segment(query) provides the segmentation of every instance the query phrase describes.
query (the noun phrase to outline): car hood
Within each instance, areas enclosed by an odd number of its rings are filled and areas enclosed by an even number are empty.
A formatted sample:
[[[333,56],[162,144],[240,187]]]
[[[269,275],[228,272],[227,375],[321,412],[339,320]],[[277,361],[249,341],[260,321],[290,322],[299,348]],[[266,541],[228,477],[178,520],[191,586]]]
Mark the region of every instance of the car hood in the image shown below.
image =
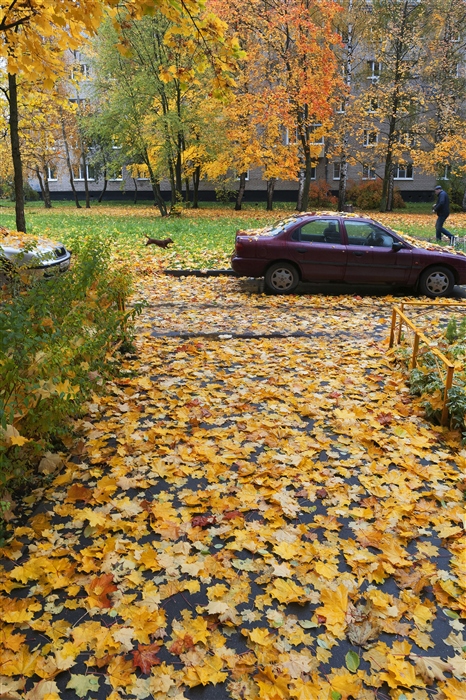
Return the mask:
[[[23,234],[8,234],[0,238],[0,255],[12,261],[16,260],[20,264],[27,264],[34,261],[42,263],[55,260],[67,254],[66,248],[60,243],[43,238],[35,236]]]

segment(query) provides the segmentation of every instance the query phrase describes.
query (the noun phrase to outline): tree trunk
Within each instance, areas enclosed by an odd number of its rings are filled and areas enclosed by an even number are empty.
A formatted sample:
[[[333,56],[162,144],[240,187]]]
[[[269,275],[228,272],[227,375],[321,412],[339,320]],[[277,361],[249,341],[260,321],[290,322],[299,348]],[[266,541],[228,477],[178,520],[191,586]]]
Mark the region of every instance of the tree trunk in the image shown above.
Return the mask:
[[[46,202],[46,198],[43,180],[40,172],[40,168],[37,166],[35,169],[35,173],[38,180],[44,204],[44,207],[47,208]]]
[[[198,198],[200,178],[200,166],[196,166],[195,170],[193,174],[193,201],[192,208],[199,209]]]
[[[466,191],[465,191],[462,202],[462,207],[463,211],[466,211]]]
[[[22,165],[19,136],[19,125],[18,102],[16,75],[8,73],[9,102],[9,125],[11,145],[11,149],[14,172],[15,203],[16,225],[17,231],[26,232],[25,208],[24,203],[24,191]]]
[[[309,146],[307,146],[304,153],[305,158],[305,162],[304,179],[302,196],[301,207],[299,211],[307,211],[309,206],[309,192],[311,183],[312,167],[311,154]]]
[[[101,203],[104,195],[107,189],[108,182],[107,175],[107,171],[105,167],[103,174],[104,174],[104,182],[102,190],[98,198],[98,203]]]
[[[43,178],[39,167],[37,166],[35,170],[37,178],[39,182],[40,187],[45,208],[48,209],[52,208],[49,186],[48,185],[48,173],[45,167],[43,172],[44,176]]]
[[[62,132],[63,140],[65,148],[66,159],[69,175],[70,186],[72,191],[75,202],[76,208],[81,208],[76,190],[74,184],[74,177],[71,160],[69,147],[67,138],[63,113],[61,113],[61,120]]]
[[[162,196],[159,183],[155,180],[151,180],[151,183],[153,191],[155,204],[159,207],[160,214],[163,217],[168,215],[167,207],[165,202]]]
[[[186,177],[185,180],[185,201],[187,206],[190,206],[190,182],[188,177]]]
[[[234,209],[237,211],[241,210],[246,184],[246,180],[247,172],[240,173],[239,184],[239,188],[237,194],[235,205]]]
[[[273,202],[274,190],[276,179],[277,178],[270,178],[267,182],[267,211],[272,211],[273,209]]]
[[[382,195],[380,207],[380,212],[391,211],[393,200],[393,179],[394,175],[393,170],[393,145],[396,126],[396,118],[394,115],[390,120],[386,154],[385,157],[385,161],[384,174],[382,188]],[[393,113],[396,114],[397,105],[394,103]]]
[[[82,147],[81,160],[82,160],[84,180],[86,209],[90,209],[90,201],[89,188],[87,170],[87,161],[84,147]]]
[[[44,188],[44,204],[45,208],[49,209],[52,208],[51,198],[49,185],[48,180],[48,171],[47,167],[44,166],[43,170],[44,178],[43,184]]]
[[[354,50],[353,39],[353,22],[348,20],[347,30],[348,38],[346,46],[345,77],[345,82],[347,89],[344,101],[344,113],[343,117],[345,126],[347,126],[347,113],[349,105],[349,100],[352,86],[353,64],[353,54]],[[340,160],[340,173],[338,203],[338,211],[343,212],[346,202],[346,194],[348,178],[348,162],[347,160],[350,140],[348,128],[345,128],[342,141],[342,154]],[[353,15],[353,0],[349,0],[348,7],[348,18],[352,21]]]
[[[137,181],[136,178],[132,178],[133,180],[134,188],[134,192],[133,203],[135,204],[137,203],[138,195]]]
[[[304,188],[304,183],[305,179],[304,175],[304,171],[302,168],[299,172],[298,181],[298,193],[296,209],[298,211],[303,211],[302,207]]]
[[[346,201],[346,196],[348,173],[348,165],[346,155],[342,155],[340,162],[340,179],[339,183],[338,206],[338,211],[343,213]],[[346,138],[346,133],[344,138]],[[346,151],[343,152],[346,153]]]

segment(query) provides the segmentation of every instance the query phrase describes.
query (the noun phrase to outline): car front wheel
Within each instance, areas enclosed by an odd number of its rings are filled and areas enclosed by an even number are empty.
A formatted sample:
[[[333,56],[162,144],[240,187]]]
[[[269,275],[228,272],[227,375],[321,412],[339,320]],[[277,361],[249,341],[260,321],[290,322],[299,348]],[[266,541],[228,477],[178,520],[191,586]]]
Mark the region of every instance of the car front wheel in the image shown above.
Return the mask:
[[[296,288],[299,283],[299,275],[297,270],[291,263],[283,262],[279,262],[271,266],[267,271],[265,277],[265,286],[268,291],[275,294],[286,294],[291,292]]]
[[[452,292],[455,282],[452,272],[447,268],[439,266],[440,267],[433,267],[423,272],[419,281],[419,290],[422,294],[432,298],[447,296]]]

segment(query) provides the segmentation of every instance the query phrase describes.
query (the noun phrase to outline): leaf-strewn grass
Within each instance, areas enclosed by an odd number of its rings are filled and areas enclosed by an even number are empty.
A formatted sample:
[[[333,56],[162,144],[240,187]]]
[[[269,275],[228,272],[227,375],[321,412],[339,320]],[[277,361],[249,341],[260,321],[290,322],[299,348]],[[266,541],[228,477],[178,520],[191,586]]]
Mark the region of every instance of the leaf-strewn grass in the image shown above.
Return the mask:
[[[185,210],[180,218],[161,218],[156,208],[149,203],[132,204],[124,203],[106,203],[95,205],[89,210],[84,209],[78,210],[69,202],[56,202],[50,211],[35,203],[27,206],[27,218],[29,232],[47,236],[65,243],[72,249],[74,241],[106,235],[120,251],[123,257],[130,257],[148,272],[157,267],[197,268],[228,267],[236,230],[242,228],[264,226],[291,214],[290,203],[280,205],[272,212],[265,211],[263,204],[247,205],[243,211],[235,212],[231,206],[205,205],[200,210]],[[399,231],[420,238],[435,238],[435,217],[424,210],[429,211],[429,204],[422,207],[415,205],[411,209],[389,213],[367,212],[366,214]],[[448,221],[448,228],[458,236],[466,236],[466,213],[453,214]],[[0,224],[14,229],[14,209],[12,204],[1,203],[0,212]],[[145,246],[145,235],[162,239],[170,236],[175,244],[167,250]]]

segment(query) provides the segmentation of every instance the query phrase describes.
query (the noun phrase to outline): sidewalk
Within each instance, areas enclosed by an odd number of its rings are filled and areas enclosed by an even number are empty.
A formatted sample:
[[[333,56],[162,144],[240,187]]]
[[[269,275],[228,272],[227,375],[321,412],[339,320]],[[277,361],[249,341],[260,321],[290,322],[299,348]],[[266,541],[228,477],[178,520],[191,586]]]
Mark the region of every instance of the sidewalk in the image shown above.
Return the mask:
[[[139,322],[138,355],[122,361],[122,375],[102,398],[96,398],[82,424],[86,442],[45,492],[37,512],[6,549],[1,585],[0,616],[4,621],[0,658],[4,697],[30,700],[148,698],[220,700],[224,698],[323,700],[388,698],[422,700],[440,688],[448,700],[464,697],[466,581],[464,492],[466,460],[457,436],[427,422],[421,409],[412,401],[403,376],[384,359],[391,305],[387,298],[247,296],[239,280],[225,278],[182,281],[166,278],[145,289],[148,306]]]

